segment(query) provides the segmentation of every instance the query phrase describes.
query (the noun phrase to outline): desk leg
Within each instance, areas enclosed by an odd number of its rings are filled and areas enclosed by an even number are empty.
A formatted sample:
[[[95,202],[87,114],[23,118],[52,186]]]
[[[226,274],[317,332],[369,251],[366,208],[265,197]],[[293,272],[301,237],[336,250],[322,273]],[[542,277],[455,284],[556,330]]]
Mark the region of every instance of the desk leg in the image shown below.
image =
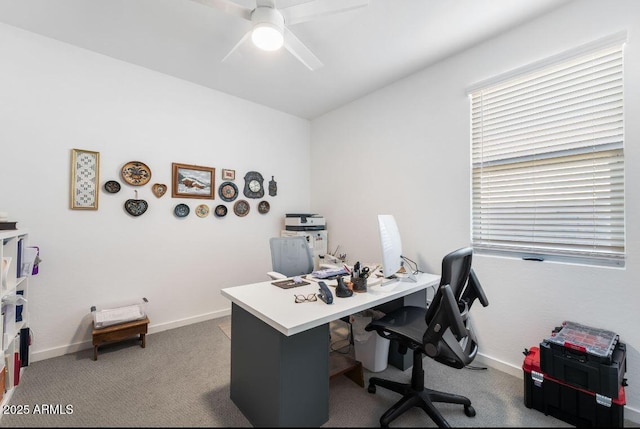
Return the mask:
[[[318,427],[328,421],[329,369],[329,325],[327,324],[290,336],[286,336],[235,304],[232,304],[231,343],[231,376],[230,397],[247,418],[253,426],[265,426]]]

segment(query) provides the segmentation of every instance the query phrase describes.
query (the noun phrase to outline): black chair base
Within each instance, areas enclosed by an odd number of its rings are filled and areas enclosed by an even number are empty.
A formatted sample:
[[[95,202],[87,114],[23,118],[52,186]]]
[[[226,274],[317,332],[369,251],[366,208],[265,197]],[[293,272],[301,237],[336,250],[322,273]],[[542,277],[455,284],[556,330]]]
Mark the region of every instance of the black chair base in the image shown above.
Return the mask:
[[[422,408],[439,427],[451,427],[434,404],[438,402],[464,405],[464,413],[469,417],[474,417],[476,414],[475,410],[471,405],[471,401],[465,396],[433,390],[424,387],[424,373],[422,365],[422,352],[414,350],[414,364],[412,370],[412,378],[411,383],[404,383],[373,377],[369,378],[368,393],[376,393],[376,385],[401,394],[402,398],[384,413],[380,419],[380,423],[381,427],[388,427],[390,423],[410,408],[415,407]]]

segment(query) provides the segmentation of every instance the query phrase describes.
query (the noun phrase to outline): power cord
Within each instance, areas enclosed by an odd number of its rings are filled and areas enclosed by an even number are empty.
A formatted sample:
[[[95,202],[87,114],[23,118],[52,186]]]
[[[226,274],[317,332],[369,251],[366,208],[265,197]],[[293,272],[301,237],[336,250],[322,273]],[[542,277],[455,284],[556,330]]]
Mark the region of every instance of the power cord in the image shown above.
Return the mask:
[[[414,275],[420,273],[416,262],[403,255],[401,255],[401,259],[404,261],[406,261],[412,271],[412,275],[413,273]]]

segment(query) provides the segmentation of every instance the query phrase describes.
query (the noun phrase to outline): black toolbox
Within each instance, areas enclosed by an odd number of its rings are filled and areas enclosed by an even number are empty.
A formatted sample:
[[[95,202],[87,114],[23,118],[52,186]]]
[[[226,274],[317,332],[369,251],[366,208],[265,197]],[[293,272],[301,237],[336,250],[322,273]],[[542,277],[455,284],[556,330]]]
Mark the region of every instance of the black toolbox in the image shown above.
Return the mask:
[[[540,343],[540,366],[542,372],[555,379],[580,389],[596,393],[612,399],[618,399],[620,387],[626,385],[624,377],[626,370],[626,345],[619,341],[619,336],[613,332],[590,327],[572,322],[564,322],[562,326]]]
[[[540,348],[535,346],[525,351],[525,358],[523,363],[524,381],[524,403],[527,408],[532,408],[579,427],[624,427],[624,408],[626,401],[624,386],[620,386],[615,399],[598,394],[594,392],[575,387],[549,376],[543,372],[540,366]]]

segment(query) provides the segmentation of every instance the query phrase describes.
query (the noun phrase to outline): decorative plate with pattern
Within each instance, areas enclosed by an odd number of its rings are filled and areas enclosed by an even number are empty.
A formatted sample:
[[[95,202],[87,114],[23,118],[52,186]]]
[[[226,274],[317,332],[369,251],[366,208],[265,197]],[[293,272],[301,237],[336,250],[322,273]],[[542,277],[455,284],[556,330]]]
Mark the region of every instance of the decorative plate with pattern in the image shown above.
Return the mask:
[[[234,205],[234,212],[237,216],[242,217],[246,216],[249,212],[250,211],[250,207],[249,203],[245,200],[238,200]]]
[[[270,205],[269,202],[263,200],[259,203],[258,208],[259,213],[264,214],[268,213],[270,209]]]
[[[136,186],[140,186],[144,185],[150,181],[151,177],[151,171],[148,166],[141,162],[137,161],[131,161],[124,165],[121,172],[122,178],[125,182],[131,185]]]
[[[178,217],[184,217],[188,215],[190,211],[189,207],[185,204],[181,203],[181,204],[176,205],[174,209],[174,214]]]
[[[107,181],[104,185],[105,190],[110,193],[116,193],[120,191],[121,187],[121,186],[117,181],[111,180]]]
[[[238,194],[238,189],[236,185],[232,182],[227,181],[222,183],[218,189],[218,193],[221,199],[227,202],[233,201],[237,198]]]
[[[152,191],[157,198],[161,197],[165,194],[167,190],[167,185],[157,183],[152,186]]]
[[[227,212],[228,211],[226,206],[224,205],[217,205],[214,211],[215,216],[218,217],[222,217],[226,216]]]
[[[208,215],[210,210],[208,205],[204,204],[202,204],[197,206],[195,212],[197,216],[202,218],[207,216]]]

